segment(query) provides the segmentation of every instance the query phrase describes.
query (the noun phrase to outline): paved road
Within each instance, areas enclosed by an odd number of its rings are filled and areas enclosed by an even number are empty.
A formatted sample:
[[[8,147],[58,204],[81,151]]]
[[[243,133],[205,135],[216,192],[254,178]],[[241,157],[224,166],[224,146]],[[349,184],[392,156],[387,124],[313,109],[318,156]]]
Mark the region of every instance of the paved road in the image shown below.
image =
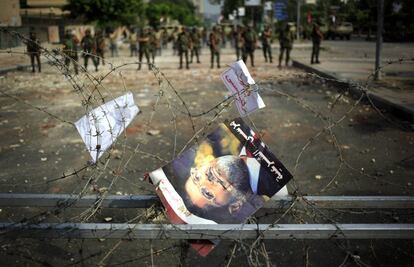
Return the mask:
[[[10,73],[0,79],[0,90],[20,100],[0,95],[0,170],[1,192],[68,193],[92,193],[108,190],[110,194],[129,194],[152,193],[151,187],[141,180],[146,172],[154,170],[173,158],[193,135],[191,123],[180,100],[174,92],[168,88],[165,80],[161,80],[161,88],[151,72],[144,68],[138,73],[134,64],[108,76],[103,82],[103,87],[89,105],[98,105],[102,96],[107,100],[122,94],[127,90],[133,92],[136,102],[142,111],[113,148],[107,165],[98,169],[90,167],[74,176],[53,180],[83,167],[90,158],[81,140],[72,124],[85,113],[82,98],[54,68],[46,67],[41,75],[20,72]],[[298,190],[298,194],[321,195],[413,195],[414,160],[413,156],[414,134],[386,121],[369,106],[361,103],[354,107],[355,100],[339,95],[336,89],[291,67],[278,70],[274,64],[265,64],[258,54],[257,68],[250,69],[253,76],[261,85],[261,93],[267,107],[251,115],[247,120],[262,135],[263,139],[294,175],[296,179],[288,185],[290,191]],[[356,254],[365,264],[402,265],[412,260],[409,241],[373,242],[351,241],[347,244],[328,241],[301,242],[292,240],[266,243],[272,263],[283,266],[302,264],[304,255],[308,255],[311,265],[339,266],[346,256],[346,251]],[[3,262],[13,266],[30,263],[59,265],[73,263],[85,259],[86,265],[97,264],[116,245],[116,241],[51,241],[18,240],[5,242],[5,247],[1,250]],[[191,70],[177,70],[177,59],[168,54],[156,62],[194,115],[210,109],[225,98],[226,93],[218,75],[224,70],[210,70],[207,63],[209,55],[203,52],[202,64],[194,64]],[[294,209],[284,221],[297,223],[338,221],[359,222],[412,222],[412,211],[400,214],[385,211],[349,214],[339,210],[323,215]],[[104,260],[108,265],[123,262],[126,267],[141,263],[150,264],[150,257],[139,258],[149,253],[149,242],[121,242],[121,246]],[[90,221],[100,222],[109,217],[115,222],[124,222],[137,216],[136,211],[103,210],[97,214],[85,213],[80,216],[81,211],[70,209],[49,217],[49,221],[84,220],[91,214]],[[198,258],[194,252],[189,252],[187,262],[189,266],[210,266],[222,263],[231,244],[223,241],[208,258]],[[30,215],[38,215],[43,209],[4,209],[0,213],[1,220],[17,221]],[[155,259],[157,265],[170,265],[177,260],[177,250],[172,248],[171,252],[161,253]],[[197,130],[215,118],[217,109],[192,120]],[[234,265],[246,265],[246,258],[242,249],[236,252],[237,258],[232,261]],[[231,106],[216,121],[236,117],[238,112]],[[154,242],[155,249],[171,246],[174,242]],[[260,218],[262,222],[275,220],[281,214],[272,214]],[[224,54],[222,66],[233,61],[234,55]],[[90,73],[101,78],[109,68],[108,64],[97,73]],[[131,62],[128,57],[113,60],[118,64]],[[91,82],[84,75],[75,79],[86,84]],[[337,120],[341,121],[329,131],[323,130]],[[161,214],[155,221],[166,221]],[[354,264],[355,260],[350,259],[349,264]],[[208,129],[214,128],[214,122]]]

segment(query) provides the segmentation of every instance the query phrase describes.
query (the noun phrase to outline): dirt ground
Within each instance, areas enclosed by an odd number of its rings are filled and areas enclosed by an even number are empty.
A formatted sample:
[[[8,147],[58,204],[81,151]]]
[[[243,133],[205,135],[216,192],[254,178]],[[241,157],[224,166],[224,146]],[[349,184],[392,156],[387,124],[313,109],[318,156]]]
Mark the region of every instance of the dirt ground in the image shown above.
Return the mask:
[[[178,70],[178,58],[168,51],[156,59],[156,64],[165,76],[159,80],[145,66],[138,72],[131,57],[109,58],[106,65],[96,72],[89,65],[90,76],[83,74],[74,79],[84,90],[75,90],[68,79],[53,66],[45,66],[41,74],[16,72],[0,77],[0,193],[58,193],[95,194],[99,192],[121,195],[154,194],[153,188],[143,180],[145,174],[162,166],[172,159],[185,147],[193,143],[194,132],[200,139],[224,120],[238,117],[236,107],[215,106],[226,98],[227,94],[219,74],[235,59],[230,50],[223,50],[222,69],[209,69],[209,53],[205,48],[201,58],[202,64],[192,64],[190,70]],[[250,115],[245,121],[261,135],[264,141],[295,177],[288,185],[289,193],[301,195],[413,195],[414,161],[413,157],[414,135],[401,121],[386,114],[380,114],[368,104],[341,94],[324,81],[292,68],[278,69],[275,64],[265,63],[257,50],[256,68],[252,68],[247,64],[253,77],[259,85],[266,107]],[[201,257],[191,250],[182,250],[183,243],[177,241],[105,240],[45,240],[23,239],[17,236],[13,239],[3,238],[1,244],[2,264],[12,266],[144,266],[148,265],[167,266],[182,264],[190,266],[225,266],[233,247],[233,242],[222,241],[208,257]],[[413,240],[275,240],[264,242],[271,266],[413,266]],[[132,92],[141,111],[98,166],[87,165],[90,157],[73,124],[89,109],[123,94],[128,91]],[[106,209],[94,211],[70,208],[47,213],[45,208],[3,208],[0,213],[1,221],[14,222],[42,215],[42,222],[105,222],[123,223],[128,221],[144,223],[167,223],[160,207],[156,208],[156,214],[149,216],[149,211]],[[336,222],[359,223],[411,223],[414,213],[409,210],[340,210],[316,211],[294,208],[279,223],[329,223]],[[229,266],[247,266],[248,262],[246,247],[237,246]],[[270,223],[281,217],[283,211],[276,210],[271,212],[259,211],[256,215],[257,222]],[[107,75],[112,66],[118,66],[126,64]],[[95,81],[102,81],[97,90],[93,90]],[[261,263],[266,266],[266,261],[261,257]],[[194,115],[191,119],[186,108]],[[89,91],[91,98],[85,98]]]

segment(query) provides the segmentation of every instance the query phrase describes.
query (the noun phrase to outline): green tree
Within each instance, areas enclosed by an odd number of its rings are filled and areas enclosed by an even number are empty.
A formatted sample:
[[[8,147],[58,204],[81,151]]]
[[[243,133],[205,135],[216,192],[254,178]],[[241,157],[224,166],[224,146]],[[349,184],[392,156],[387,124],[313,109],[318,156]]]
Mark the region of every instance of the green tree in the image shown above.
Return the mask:
[[[95,22],[101,27],[123,25],[135,25],[140,17],[142,21],[144,11],[142,1],[140,0],[121,0],[123,1],[115,0],[69,0],[64,9],[70,11],[72,17],[85,19],[88,22]]]
[[[181,23],[179,24],[191,26],[196,25],[200,25],[201,21],[195,14],[195,7],[191,0],[151,0],[146,7],[146,15],[148,19],[150,25],[155,26],[160,25],[160,20],[163,16],[164,18],[168,17]]]

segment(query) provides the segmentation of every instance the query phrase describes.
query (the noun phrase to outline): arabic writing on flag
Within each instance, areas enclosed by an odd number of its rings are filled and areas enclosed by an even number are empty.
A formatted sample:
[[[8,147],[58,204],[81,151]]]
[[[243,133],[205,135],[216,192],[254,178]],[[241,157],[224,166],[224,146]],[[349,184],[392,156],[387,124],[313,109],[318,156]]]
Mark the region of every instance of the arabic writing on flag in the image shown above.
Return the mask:
[[[235,103],[241,116],[244,117],[258,109],[264,108],[265,104],[260,96],[257,91],[257,86],[254,81],[249,72],[245,64],[242,60],[240,60],[230,65],[230,68],[222,73],[221,77],[227,89],[234,95],[236,100]]]

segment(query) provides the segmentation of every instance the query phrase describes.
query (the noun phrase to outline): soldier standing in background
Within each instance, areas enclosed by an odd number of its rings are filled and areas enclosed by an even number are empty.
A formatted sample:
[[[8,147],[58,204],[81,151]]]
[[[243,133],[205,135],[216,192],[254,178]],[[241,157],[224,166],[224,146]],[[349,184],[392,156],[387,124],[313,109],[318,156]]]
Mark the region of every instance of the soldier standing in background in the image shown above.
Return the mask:
[[[220,26],[222,27],[218,27],[218,30],[221,35],[222,47],[223,48],[227,47],[226,46],[226,35],[225,26],[223,25]]]
[[[279,63],[278,65],[279,69],[281,67],[281,63],[283,59],[284,52],[286,51],[285,65],[288,66],[289,61],[290,57],[290,53],[293,46],[294,38],[294,34],[291,30],[290,32],[290,28],[289,24],[286,24],[286,26],[282,28],[279,35],[280,47]]]
[[[256,48],[257,37],[256,32],[250,27],[252,26],[247,26],[247,28],[243,35],[244,41],[243,57],[243,61],[247,64],[247,60],[250,55],[251,65],[253,68],[254,66],[254,52]]]
[[[217,64],[217,68],[220,68],[220,51],[221,41],[220,34],[219,30],[217,26],[214,26],[211,33],[210,34],[209,38],[211,57],[211,68],[214,68],[214,59],[216,56]]]
[[[272,62],[272,52],[271,48],[272,32],[269,26],[266,26],[263,31],[261,36],[263,53],[265,60],[265,62],[268,62],[268,57],[271,64]]]
[[[318,24],[316,22],[313,26],[312,33],[311,32],[312,44],[312,49],[311,60],[311,64],[315,64],[314,63],[318,64],[320,63],[319,58],[319,53],[321,40],[323,39],[323,35]]]
[[[234,43],[236,51],[236,56],[237,60],[241,59],[243,52],[242,52],[244,45],[243,31],[243,27],[241,25],[237,25],[237,27],[234,33]]]
[[[65,56],[65,64],[68,71],[69,71],[70,66],[70,62],[72,62],[74,67],[75,73],[76,74],[78,74],[78,56],[77,47],[79,43],[79,41],[73,33],[69,30],[67,30],[64,37],[64,43],[63,52]]]
[[[167,47],[168,42],[168,38],[169,38],[167,29],[163,27],[161,33],[162,49],[166,49]]]
[[[106,43],[104,35],[102,31],[97,31],[97,32],[95,35],[95,43],[96,51],[97,59],[96,57],[97,65],[101,64],[100,63],[100,59],[102,59],[102,65],[105,65],[105,61],[104,60],[105,56],[104,55],[106,47]]]
[[[156,51],[158,56],[161,56],[162,54],[162,45],[161,47],[162,35],[161,37],[162,33],[161,30],[159,28],[155,28],[154,33],[155,33],[156,41]]]
[[[31,31],[30,30],[29,36],[29,40],[27,43],[27,53],[29,54],[31,63],[32,71],[34,74],[35,70],[35,58],[36,58],[38,69],[39,74],[41,71],[40,52],[40,43],[36,36],[35,32]]]
[[[110,45],[111,55],[113,57],[117,57],[119,55],[118,52],[118,45],[117,43],[118,39],[117,32],[112,32],[109,36],[110,41]]]
[[[152,64],[154,64],[155,60],[156,53],[157,51],[158,42],[157,37],[153,28],[151,28],[153,27],[149,28],[149,47],[150,59],[152,59]]]
[[[145,55],[145,56],[147,60],[148,67],[151,71],[149,52],[149,36],[148,29],[146,28],[144,28],[140,35],[137,39],[139,44],[139,59],[138,70],[142,69],[141,68],[141,64],[143,55]]]
[[[197,62],[197,63],[201,63],[199,59],[199,51],[201,47],[201,36],[196,27],[195,26],[192,30],[191,37],[191,42],[192,46],[191,53],[191,58],[190,63],[194,62],[193,61],[193,57],[195,54]]]
[[[179,32],[179,28],[177,27],[176,26],[171,34],[170,39],[172,41],[173,55],[176,55],[178,50],[177,51],[178,47],[177,43]]]
[[[187,28],[183,26],[182,31],[178,36],[177,41],[177,46],[180,59],[180,64],[179,69],[182,69],[183,57],[185,55],[186,69],[189,69],[189,65],[188,50],[191,43],[190,37],[187,31]]]
[[[91,58],[93,63],[95,67],[95,70],[98,71],[98,66],[95,55],[93,54],[96,52],[96,48],[94,38],[92,37],[90,29],[86,29],[85,36],[82,38],[81,45],[83,49],[84,65],[85,70],[87,70],[89,58]]]
[[[137,41],[137,36],[133,29],[132,29],[128,38],[129,43],[130,47],[130,57],[133,57],[138,56]]]

